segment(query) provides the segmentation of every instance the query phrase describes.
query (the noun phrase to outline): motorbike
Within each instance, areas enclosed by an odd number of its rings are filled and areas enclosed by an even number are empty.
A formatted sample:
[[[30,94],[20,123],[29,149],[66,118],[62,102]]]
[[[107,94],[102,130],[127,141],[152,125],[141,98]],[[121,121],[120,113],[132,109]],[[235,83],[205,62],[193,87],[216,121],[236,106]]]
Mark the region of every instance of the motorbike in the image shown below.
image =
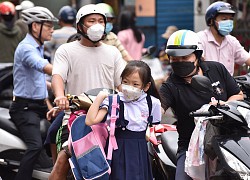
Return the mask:
[[[239,76],[235,76],[234,78],[238,84],[242,91],[244,95],[244,99],[249,102],[250,102],[250,73],[247,73],[247,74]]]
[[[14,179],[15,173],[17,172],[20,165],[20,161],[27,147],[21,138],[19,133],[14,124],[10,119],[9,112],[8,108],[0,108],[0,177],[4,180],[9,180]],[[45,149],[43,149],[34,168],[33,174],[33,178],[38,179],[47,179],[52,169],[53,164],[51,158],[47,154]],[[40,123],[40,129],[42,138],[46,137],[48,126],[49,128],[49,122],[44,118]]]
[[[170,180],[175,179],[176,166],[177,160],[176,155],[177,151],[177,147],[178,135],[175,125],[167,124],[160,124],[158,125],[154,125],[154,126],[150,128],[150,130],[155,136],[155,138],[153,134],[149,139],[148,145],[148,149],[151,161],[153,176],[155,180]]]
[[[213,179],[242,179],[246,180],[250,179],[250,106],[248,102],[244,101],[231,101],[224,105],[216,104],[218,105],[211,105],[207,111],[203,112],[191,112],[189,116],[196,117],[205,117],[205,120],[208,120],[213,126],[219,130],[219,134],[215,134],[211,139],[211,145],[217,159],[216,161],[215,172],[208,178]],[[206,92],[216,93],[215,88],[211,86],[211,81],[206,77],[197,75],[192,78],[191,85],[195,88],[201,91]]]

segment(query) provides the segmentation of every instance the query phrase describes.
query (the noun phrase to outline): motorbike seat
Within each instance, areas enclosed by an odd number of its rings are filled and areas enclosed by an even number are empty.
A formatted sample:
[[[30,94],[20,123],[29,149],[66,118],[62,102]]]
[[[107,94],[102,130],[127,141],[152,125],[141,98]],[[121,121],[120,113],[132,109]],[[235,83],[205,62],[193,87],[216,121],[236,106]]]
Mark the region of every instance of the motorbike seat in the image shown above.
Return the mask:
[[[161,134],[161,142],[164,150],[171,161],[176,165],[177,163],[177,157],[176,157],[178,146],[177,141],[178,143],[178,132],[176,131],[167,131]]]
[[[5,108],[0,108],[0,129],[2,129],[16,136],[20,137],[20,135],[15,125],[10,119],[9,110]]]

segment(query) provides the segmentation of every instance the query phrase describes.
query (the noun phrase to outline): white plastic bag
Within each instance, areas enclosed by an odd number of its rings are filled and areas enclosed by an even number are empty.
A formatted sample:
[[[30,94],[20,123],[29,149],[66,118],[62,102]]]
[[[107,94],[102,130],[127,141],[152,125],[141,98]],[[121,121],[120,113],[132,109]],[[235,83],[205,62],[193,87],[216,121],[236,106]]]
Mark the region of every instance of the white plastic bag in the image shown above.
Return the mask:
[[[195,180],[205,180],[205,163],[204,144],[204,139],[206,128],[207,121],[204,121],[206,117],[197,117],[199,118],[195,118],[196,124],[195,128],[192,134],[189,145],[188,150],[186,153],[185,167],[185,171],[189,176]],[[201,112],[206,111],[209,109],[210,105],[206,104],[201,107],[197,112]]]

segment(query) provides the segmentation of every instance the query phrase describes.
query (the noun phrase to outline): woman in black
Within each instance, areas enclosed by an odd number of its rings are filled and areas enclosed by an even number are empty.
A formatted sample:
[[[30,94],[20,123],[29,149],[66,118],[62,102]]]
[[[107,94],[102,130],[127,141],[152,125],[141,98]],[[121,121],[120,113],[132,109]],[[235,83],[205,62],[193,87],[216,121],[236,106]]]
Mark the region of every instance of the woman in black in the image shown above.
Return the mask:
[[[172,108],[178,120],[177,123],[177,130],[179,134],[178,145],[177,160],[176,179],[186,180],[187,179],[192,179],[185,173],[184,168],[185,160],[190,138],[195,126],[194,119],[189,116],[189,112],[199,109],[202,105],[211,103],[212,94],[210,93],[199,92],[190,85],[191,79],[194,75],[202,75],[208,77],[210,80],[212,85],[217,87],[221,92],[221,94],[214,98],[220,99],[220,103],[224,104],[229,101],[236,100],[243,100],[243,94],[240,90],[235,81],[224,66],[220,63],[211,61],[201,61],[201,56],[203,51],[199,48],[200,42],[199,38],[193,31],[187,30],[180,30],[171,35],[167,44],[166,52],[169,56],[171,67],[172,65],[173,72],[165,83],[163,83],[160,89],[160,93],[162,102],[162,106],[165,111],[170,107]]]

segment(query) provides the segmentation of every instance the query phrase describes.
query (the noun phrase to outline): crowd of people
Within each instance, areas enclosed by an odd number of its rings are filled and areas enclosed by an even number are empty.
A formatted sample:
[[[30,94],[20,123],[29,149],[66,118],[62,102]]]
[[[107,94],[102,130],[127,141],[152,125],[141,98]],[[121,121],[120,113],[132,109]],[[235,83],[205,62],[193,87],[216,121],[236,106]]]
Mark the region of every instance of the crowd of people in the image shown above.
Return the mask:
[[[68,144],[69,130],[67,125],[71,112],[66,94],[78,95],[94,88],[107,88],[117,90],[123,107],[119,115],[118,121],[122,121],[123,126],[117,124],[115,135],[117,139],[118,150],[114,150],[111,165],[111,179],[143,179],[153,180],[152,169],[149,160],[145,135],[149,122],[156,124],[160,123],[162,116],[168,109],[172,109],[177,120],[177,130],[179,135],[177,157],[176,179],[191,179],[185,172],[184,164],[191,135],[195,126],[194,119],[187,114],[198,109],[204,104],[211,104],[211,94],[201,93],[189,85],[194,74],[208,77],[212,83],[219,82],[219,87],[223,94],[219,97],[222,105],[230,101],[243,99],[243,94],[233,78],[235,63],[250,65],[250,55],[230,33],[233,29],[233,20],[236,12],[230,4],[222,1],[212,3],[206,10],[205,20],[208,28],[198,33],[170,25],[162,36],[166,41],[159,50],[158,57],[171,67],[171,71],[164,80],[160,88],[156,88],[149,66],[141,60],[146,37],[143,32],[136,25],[135,13],[128,10],[121,11],[117,16],[109,4],[103,3],[83,5],[78,11],[70,6],[63,6],[56,17],[48,8],[33,5],[31,1],[24,0],[20,5],[15,7],[12,3],[7,1],[0,3],[0,39],[4,42],[0,46],[0,58],[0,62],[14,62],[13,69],[14,88],[13,93],[13,101],[10,107],[10,115],[27,147],[26,151],[22,159],[15,179],[32,179],[33,168],[44,145],[49,145],[54,165],[49,180],[65,180],[70,172],[69,153],[65,148]],[[86,115],[86,125],[91,125],[101,122],[106,117],[109,104],[106,93],[102,91],[98,95]],[[45,142],[41,139],[40,130],[40,120],[45,117],[51,122]],[[117,19],[119,30],[116,35],[112,30]],[[49,93],[53,94],[53,103],[49,99]],[[149,97],[152,111],[148,109]],[[21,20],[15,20],[17,14]],[[56,24],[61,27],[54,30]],[[53,108],[52,103],[58,108]]]

